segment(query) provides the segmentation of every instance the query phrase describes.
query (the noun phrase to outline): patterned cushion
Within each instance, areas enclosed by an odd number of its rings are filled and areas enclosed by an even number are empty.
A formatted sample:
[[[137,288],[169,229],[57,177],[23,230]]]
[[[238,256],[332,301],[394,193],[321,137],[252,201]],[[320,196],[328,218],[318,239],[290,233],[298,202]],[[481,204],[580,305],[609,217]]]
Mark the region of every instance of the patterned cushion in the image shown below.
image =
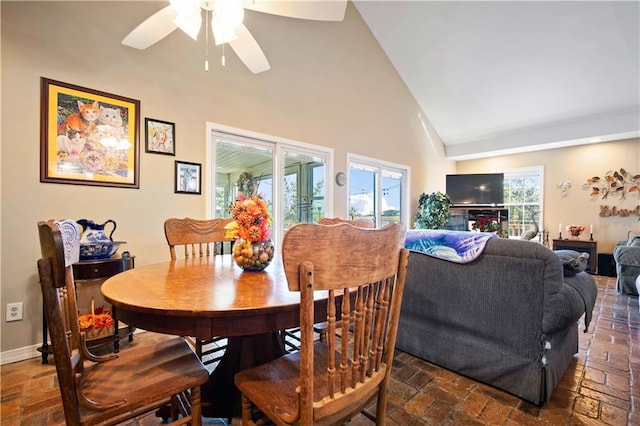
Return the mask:
[[[572,276],[579,272],[585,271],[587,267],[589,257],[589,253],[580,253],[576,251],[572,250],[555,250],[554,252],[556,253],[562,262],[565,276]]]

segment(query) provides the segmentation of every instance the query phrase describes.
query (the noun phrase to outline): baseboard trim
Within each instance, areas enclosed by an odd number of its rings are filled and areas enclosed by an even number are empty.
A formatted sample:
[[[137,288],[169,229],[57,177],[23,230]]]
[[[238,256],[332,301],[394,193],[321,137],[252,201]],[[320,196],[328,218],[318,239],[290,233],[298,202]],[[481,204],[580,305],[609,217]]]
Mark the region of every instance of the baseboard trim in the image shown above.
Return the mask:
[[[41,357],[41,353],[36,349],[42,345],[38,344],[34,344],[36,345],[28,346],[11,350],[0,353],[0,365],[3,365],[26,360],[32,358]]]
[[[41,352],[37,350],[42,344],[33,344],[35,345],[27,346],[7,351],[0,353],[0,366],[3,365],[23,361],[37,357],[41,357]],[[146,330],[135,329],[134,335],[140,333],[145,332]]]

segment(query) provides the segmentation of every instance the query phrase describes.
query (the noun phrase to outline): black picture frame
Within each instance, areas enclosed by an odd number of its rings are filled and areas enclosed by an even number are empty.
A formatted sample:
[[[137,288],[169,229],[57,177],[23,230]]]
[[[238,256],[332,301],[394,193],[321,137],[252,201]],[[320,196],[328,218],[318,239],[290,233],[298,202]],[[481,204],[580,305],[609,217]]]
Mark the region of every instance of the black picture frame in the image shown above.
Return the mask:
[[[159,154],[174,156],[176,152],[175,149],[175,123],[151,118],[146,117],[145,120],[145,152]]]
[[[175,163],[174,186],[174,193],[193,194],[201,194],[201,185],[202,167],[201,163],[188,162],[176,160]]]

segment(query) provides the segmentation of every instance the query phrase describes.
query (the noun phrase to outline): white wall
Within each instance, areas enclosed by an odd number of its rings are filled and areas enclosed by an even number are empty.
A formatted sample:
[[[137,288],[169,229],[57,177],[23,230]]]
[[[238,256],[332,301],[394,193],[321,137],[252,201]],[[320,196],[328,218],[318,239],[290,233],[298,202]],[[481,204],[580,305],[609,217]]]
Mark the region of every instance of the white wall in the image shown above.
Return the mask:
[[[209,121],[284,138],[335,148],[335,172],[346,170],[346,153],[350,152],[412,167],[411,199],[416,201],[420,193],[444,188],[444,174],[453,172],[455,164],[444,159],[441,141],[431,132],[429,123],[351,3],[343,23],[306,22],[247,11],[245,23],[258,40],[271,64],[272,70],[256,75],[250,73],[227,46],[226,68],[219,65],[220,48],[211,48],[210,71],[204,73],[204,41],[195,42],[178,31],[143,52],[120,45],[121,39],[142,20],[165,5],[161,2],[2,2],[1,146],[1,273],[2,319],[7,303],[24,301],[24,321],[1,323],[1,352],[32,346],[41,341],[41,304],[36,269],[39,252],[36,221],[54,218],[88,218],[101,222],[113,218],[119,226],[114,237],[127,242],[126,249],[136,256],[137,266],[169,258],[162,226],[165,217],[205,216],[205,196],[173,194],[173,160],[205,163],[205,123]],[[141,116],[176,122],[176,157],[140,153],[140,190],[39,183],[40,121],[40,80],[43,77],[141,100]],[[346,211],[346,187],[335,187],[334,211]]]

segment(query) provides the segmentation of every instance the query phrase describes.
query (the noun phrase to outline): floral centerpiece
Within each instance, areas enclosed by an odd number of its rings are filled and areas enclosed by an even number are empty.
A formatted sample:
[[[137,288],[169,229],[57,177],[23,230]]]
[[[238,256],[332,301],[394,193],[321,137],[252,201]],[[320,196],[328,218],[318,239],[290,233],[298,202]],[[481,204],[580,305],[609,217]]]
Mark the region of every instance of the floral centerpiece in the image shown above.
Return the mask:
[[[267,202],[254,192],[250,197],[239,192],[234,203],[228,207],[234,220],[226,226],[226,237],[236,239],[233,249],[233,255],[236,262],[242,269],[252,271],[259,271],[264,269],[272,260],[274,253],[273,244],[269,238],[271,217],[268,211]]]

